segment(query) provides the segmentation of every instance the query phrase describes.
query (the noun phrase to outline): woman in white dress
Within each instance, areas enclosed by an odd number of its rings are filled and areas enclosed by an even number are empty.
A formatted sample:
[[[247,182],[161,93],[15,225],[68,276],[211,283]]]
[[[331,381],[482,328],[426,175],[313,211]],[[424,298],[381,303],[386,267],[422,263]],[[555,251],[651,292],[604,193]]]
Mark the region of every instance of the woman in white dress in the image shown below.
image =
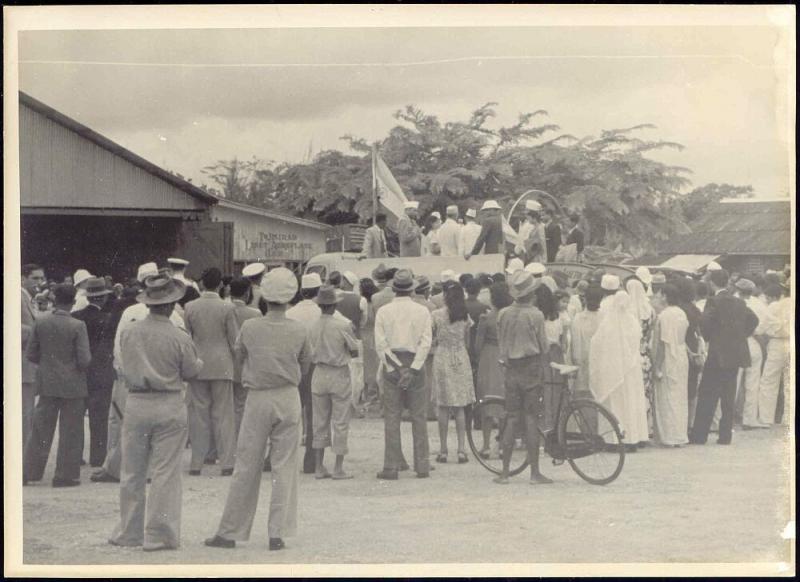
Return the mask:
[[[600,306],[598,330],[591,339],[589,365],[590,387],[597,401],[610,410],[618,420],[624,434],[623,441],[630,452],[635,452],[639,443],[648,442],[647,409],[641,367],[640,342],[641,328],[633,313],[627,292],[620,290],[619,278],[605,274],[600,286],[609,293]],[[608,427],[599,427],[603,433]]]
[[[663,290],[667,306],[659,315],[655,329],[654,360],[654,396],[655,412],[654,417],[657,442],[663,445],[676,447],[687,444],[688,420],[687,416],[689,363],[685,339],[689,323],[684,311],[678,305],[680,298],[678,288],[668,283]]]

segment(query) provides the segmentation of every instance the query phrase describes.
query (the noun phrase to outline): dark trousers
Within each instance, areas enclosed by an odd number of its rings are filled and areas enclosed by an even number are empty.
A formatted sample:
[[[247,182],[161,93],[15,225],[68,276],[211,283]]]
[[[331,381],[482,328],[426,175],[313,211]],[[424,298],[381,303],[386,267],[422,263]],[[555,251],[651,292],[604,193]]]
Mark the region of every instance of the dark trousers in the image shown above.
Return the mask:
[[[108,440],[108,422],[113,383],[106,385],[90,385],[86,404],[89,416],[90,464],[93,468],[102,466],[107,452]]]
[[[69,399],[40,395],[34,411],[31,433],[26,444],[23,462],[23,470],[24,480],[37,481],[42,479],[52,444],[56,425],[58,422],[59,436],[56,467],[53,479],[76,480],[80,478],[80,464],[84,445],[83,422],[85,407],[85,398]]]
[[[718,443],[727,444],[731,443],[737,385],[738,368],[720,368],[706,364],[698,391],[698,399],[694,423],[690,437],[690,443],[705,444],[718,402],[721,402],[721,417],[719,423],[719,433]]]
[[[315,472],[315,453],[313,447],[313,411],[311,391],[311,383],[314,369],[314,365],[312,364],[307,375],[302,378],[299,386],[300,398],[305,429],[305,439],[303,443],[305,447],[305,452],[303,460],[303,473],[311,473]]]
[[[396,471],[400,469],[404,462],[401,447],[401,415],[404,407],[408,408],[412,425],[414,468],[415,472],[426,472],[430,470],[429,459],[429,447],[427,431],[427,403],[424,374],[420,372],[412,386],[404,390],[392,382],[385,374],[383,378],[385,391],[383,400],[384,408],[385,444],[384,469]]]

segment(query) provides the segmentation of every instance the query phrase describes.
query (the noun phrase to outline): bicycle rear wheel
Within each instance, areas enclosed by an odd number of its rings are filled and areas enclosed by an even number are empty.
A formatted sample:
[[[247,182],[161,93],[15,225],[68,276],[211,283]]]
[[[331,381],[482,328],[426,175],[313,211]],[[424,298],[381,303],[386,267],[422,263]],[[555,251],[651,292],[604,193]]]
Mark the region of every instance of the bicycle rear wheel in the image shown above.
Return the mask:
[[[502,474],[502,435],[506,425],[505,404],[505,398],[498,396],[488,396],[473,404],[473,415],[481,420],[481,429],[474,429],[474,423],[469,423],[467,433],[468,442],[471,450],[477,461],[490,472],[498,475]],[[527,454],[524,437],[524,429],[521,425],[516,432],[520,434],[515,436],[515,442],[509,470],[509,476],[520,474],[528,465]],[[488,446],[488,451],[483,448],[484,441]]]
[[[566,458],[573,470],[582,478],[591,484],[604,485],[613,482],[622,471],[625,457],[625,449],[622,439],[622,435],[617,419],[606,409],[592,400],[574,400],[568,404],[566,413],[561,417],[558,436]]]

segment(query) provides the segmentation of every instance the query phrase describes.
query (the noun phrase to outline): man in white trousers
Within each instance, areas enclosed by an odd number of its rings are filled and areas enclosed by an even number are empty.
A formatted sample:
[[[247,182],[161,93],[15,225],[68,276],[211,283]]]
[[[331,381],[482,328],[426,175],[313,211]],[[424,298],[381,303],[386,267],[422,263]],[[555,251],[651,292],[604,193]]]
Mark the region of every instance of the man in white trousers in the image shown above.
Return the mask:
[[[781,378],[783,378],[784,394],[784,411],[782,424],[789,424],[790,402],[793,398],[793,388],[790,384],[790,354],[789,335],[791,327],[791,298],[784,295],[784,289],[779,285],[771,285],[764,291],[769,302],[766,325],[763,332],[769,339],[764,367],[759,388],[758,416],[760,423],[772,426],[775,422],[777,401]]]
[[[735,284],[739,297],[743,299],[748,307],[755,313],[759,320],[759,324],[752,335],[747,338],[748,347],[750,354],[751,366],[740,370],[740,391],[744,401],[742,422],[744,430],[767,427],[768,425],[758,422],[758,411],[759,389],[763,356],[761,347],[756,337],[763,335],[767,318],[767,307],[761,300],[754,296],[756,285],[751,280],[743,278],[738,280]]]

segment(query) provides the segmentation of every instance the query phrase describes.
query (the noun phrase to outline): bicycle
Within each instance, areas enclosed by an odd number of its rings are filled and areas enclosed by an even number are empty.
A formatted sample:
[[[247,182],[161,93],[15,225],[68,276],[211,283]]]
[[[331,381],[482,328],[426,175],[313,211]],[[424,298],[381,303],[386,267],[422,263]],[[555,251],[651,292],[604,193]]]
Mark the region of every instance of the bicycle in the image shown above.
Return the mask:
[[[603,406],[590,399],[573,397],[565,378],[577,371],[579,367],[553,363],[550,367],[559,372],[560,381],[546,383],[559,389],[554,426],[544,430],[540,426],[539,433],[543,440],[545,453],[551,457],[553,465],[561,465],[566,461],[580,477],[591,484],[604,485],[612,482],[619,476],[624,465],[625,455],[623,433],[615,416]],[[505,397],[489,395],[474,404],[473,415],[478,415],[487,426],[488,441],[499,447],[487,454],[476,446],[476,433],[483,433],[484,426],[476,430],[471,422],[467,435],[470,449],[480,464],[491,472],[498,475],[503,471],[499,444],[505,429]],[[520,474],[529,464],[524,445],[514,445],[509,476]],[[499,422],[490,421],[492,416]],[[519,427],[520,433],[525,429]]]

